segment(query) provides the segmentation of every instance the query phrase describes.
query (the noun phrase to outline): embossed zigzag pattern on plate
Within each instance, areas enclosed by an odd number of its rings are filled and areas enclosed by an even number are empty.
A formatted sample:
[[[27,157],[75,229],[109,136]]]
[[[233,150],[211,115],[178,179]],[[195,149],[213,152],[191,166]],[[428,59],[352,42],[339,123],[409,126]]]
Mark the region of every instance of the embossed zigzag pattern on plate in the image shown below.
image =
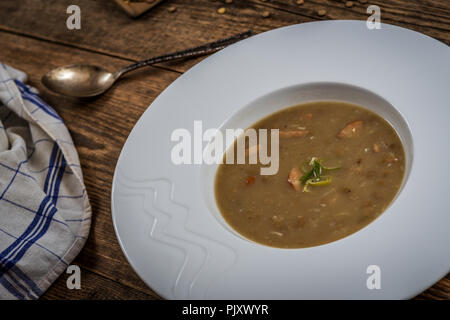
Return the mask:
[[[173,299],[205,299],[209,288],[213,286],[215,281],[234,265],[237,255],[234,249],[227,245],[209,237],[199,231],[202,226],[194,226],[190,220],[190,210],[188,206],[181,204],[174,199],[174,184],[168,179],[133,180],[127,177],[118,170],[117,181],[117,199],[127,197],[134,197],[139,196],[142,200],[142,207],[145,213],[151,217],[153,222],[149,229],[149,239],[163,246],[168,250],[175,250],[182,253],[185,261],[179,267],[178,276],[167,286],[171,286],[170,291]]]

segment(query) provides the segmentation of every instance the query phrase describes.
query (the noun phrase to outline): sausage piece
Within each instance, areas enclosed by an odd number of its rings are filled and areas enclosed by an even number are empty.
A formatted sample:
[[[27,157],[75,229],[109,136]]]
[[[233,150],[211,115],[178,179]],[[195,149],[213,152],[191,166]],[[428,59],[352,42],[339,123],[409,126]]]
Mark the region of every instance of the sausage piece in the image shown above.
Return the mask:
[[[347,124],[337,135],[338,138],[350,138],[352,137],[359,132],[359,131],[363,126],[363,121],[359,120],[357,120]]]
[[[301,189],[301,182],[300,180],[302,176],[302,174],[299,168],[297,167],[295,167],[291,169],[291,170],[288,177],[288,181],[293,187],[296,191],[300,191]]]

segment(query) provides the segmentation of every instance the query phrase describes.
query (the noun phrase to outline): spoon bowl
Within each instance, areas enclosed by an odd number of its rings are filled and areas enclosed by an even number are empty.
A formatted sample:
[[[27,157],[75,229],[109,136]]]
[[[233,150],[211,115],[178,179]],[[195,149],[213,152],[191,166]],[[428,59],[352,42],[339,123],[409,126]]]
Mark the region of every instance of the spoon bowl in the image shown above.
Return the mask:
[[[107,71],[97,66],[85,65],[69,65],[53,69],[42,77],[42,83],[49,89],[57,93],[68,96],[77,97],[89,97],[96,96],[104,92],[111,87],[117,78],[114,74]]]

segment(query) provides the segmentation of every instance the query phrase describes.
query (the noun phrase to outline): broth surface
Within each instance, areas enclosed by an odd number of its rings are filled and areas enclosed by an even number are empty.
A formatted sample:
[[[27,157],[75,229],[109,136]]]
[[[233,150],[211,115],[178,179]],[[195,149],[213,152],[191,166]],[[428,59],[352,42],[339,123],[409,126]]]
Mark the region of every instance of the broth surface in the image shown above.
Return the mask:
[[[331,242],[347,236],[359,230],[377,218],[389,205],[396,195],[402,183],[405,169],[405,155],[402,144],[397,134],[387,121],[367,109],[344,102],[313,102],[287,108],[268,116],[250,127],[256,129],[280,129],[279,150],[279,172],[274,175],[260,175],[260,164],[220,164],[215,179],[215,195],[218,206],[225,220],[241,235],[256,242],[269,246],[285,248],[299,248],[315,246]],[[298,180],[312,168],[309,164],[314,156],[325,167],[340,167],[336,170],[324,171],[331,180],[328,184],[319,186],[308,186],[304,192],[305,184]]]

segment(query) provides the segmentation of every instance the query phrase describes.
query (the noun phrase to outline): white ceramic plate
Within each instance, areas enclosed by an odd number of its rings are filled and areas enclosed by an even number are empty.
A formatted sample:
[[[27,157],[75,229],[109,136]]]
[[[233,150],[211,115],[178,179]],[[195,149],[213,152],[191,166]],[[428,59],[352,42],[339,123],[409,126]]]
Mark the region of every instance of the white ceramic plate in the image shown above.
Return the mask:
[[[255,36],[223,50],[204,60],[180,77],[156,99],[135,126],[122,151],[116,168],[112,193],[112,213],[118,239],[127,258],[140,277],[162,297],[170,299],[355,299],[386,299],[409,298],[423,291],[449,272],[450,262],[450,167],[450,152],[448,146],[450,135],[450,50],[448,46],[422,34],[383,23],[381,30],[369,30],[362,21],[328,21],[301,24],[275,30]],[[375,221],[355,234],[326,245],[304,249],[278,249],[256,244],[236,234],[222,218],[215,203],[212,187],[216,167],[204,165],[174,165],[171,161],[171,132],[178,127],[192,130],[194,120],[202,120],[204,129],[210,128],[245,127],[278,109],[305,101],[329,99],[348,101],[364,105],[385,117],[398,131],[407,151],[407,177],[401,191],[391,206]],[[381,271],[381,289],[368,290],[366,283],[369,265],[378,265]]]

